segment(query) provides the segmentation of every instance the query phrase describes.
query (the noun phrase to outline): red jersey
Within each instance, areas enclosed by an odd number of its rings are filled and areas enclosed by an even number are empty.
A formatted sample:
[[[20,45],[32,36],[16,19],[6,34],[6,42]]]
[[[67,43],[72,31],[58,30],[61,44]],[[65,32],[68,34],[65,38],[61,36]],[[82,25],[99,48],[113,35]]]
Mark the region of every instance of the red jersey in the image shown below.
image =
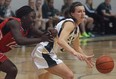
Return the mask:
[[[0,36],[0,51],[3,53],[10,51],[12,48],[13,47],[17,45],[17,44],[14,38],[13,37],[12,32],[11,34],[11,30],[9,30],[4,34],[3,35],[3,30],[6,26],[5,27],[6,23],[10,20],[8,19],[4,20],[0,25],[0,33],[1,31]],[[24,34],[22,26],[20,30],[22,34],[23,36]],[[20,19],[16,18],[11,18],[17,20],[19,23],[20,21]]]

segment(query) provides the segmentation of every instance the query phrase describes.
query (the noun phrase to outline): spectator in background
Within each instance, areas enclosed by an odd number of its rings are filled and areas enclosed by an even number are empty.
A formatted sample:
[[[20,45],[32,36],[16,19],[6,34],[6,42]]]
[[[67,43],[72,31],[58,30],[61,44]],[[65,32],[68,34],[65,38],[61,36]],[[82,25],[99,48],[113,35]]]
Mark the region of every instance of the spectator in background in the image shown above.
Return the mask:
[[[73,0],[64,0],[64,4],[61,8],[61,13],[64,14],[64,12],[66,9],[67,8],[72,4]]]
[[[85,7],[86,16],[87,14],[88,16],[93,18],[96,17],[96,11],[93,7],[93,0],[86,0]],[[95,20],[95,19],[94,18],[94,20]]]
[[[14,12],[12,10],[10,5],[12,0],[5,0],[4,5],[5,9],[6,9],[4,17],[6,18],[10,17],[15,16]]]
[[[15,15],[11,9],[10,4],[12,0],[0,0],[0,18],[1,22],[5,19],[10,17],[15,16]]]
[[[115,30],[114,31],[116,30],[116,14],[114,14],[112,13],[112,8],[110,3],[111,3],[111,0],[104,0],[104,2],[101,3],[100,5],[97,7],[97,10],[96,10],[98,15],[100,15],[103,19],[105,23],[109,23],[109,26],[114,28]],[[106,27],[104,26],[104,27]],[[107,25],[108,25],[108,24]]]
[[[33,0],[28,0],[28,4],[35,12],[36,14],[35,23],[34,27],[35,25],[35,28],[40,30],[40,29],[43,25],[42,24],[43,20],[42,22],[42,11],[41,10],[42,0],[35,0],[37,1]],[[34,36],[33,33],[30,32],[28,35],[28,37],[33,37]]]
[[[0,24],[4,19],[3,15],[4,16],[5,15],[4,6],[3,7],[5,0],[0,0]]]
[[[28,5],[33,9],[35,9],[35,4],[34,0],[28,0]]]
[[[95,36],[92,32],[92,31],[94,27],[93,28],[94,24],[93,26],[94,21],[93,17],[90,16],[90,14],[91,13],[94,13],[95,12],[93,8],[92,7],[92,0],[86,0],[86,4],[84,5],[85,7],[85,11],[86,13],[84,22],[80,24],[81,33],[80,37],[95,37]],[[89,13],[89,12],[90,12],[90,13]]]
[[[35,6],[36,18],[36,22],[37,30],[38,28],[43,31],[45,30],[45,22],[42,16],[42,4],[43,0],[36,0],[35,2]]]
[[[83,19],[85,20],[81,23],[80,24],[79,26],[80,30],[80,38],[89,38],[90,37],[87,33],[86,29],[86,25],[84,21],[87,19]]]
[[[42,2],[44,0],[36,0],[35,5],[36,15],[38,18],[42,18],[42,8],[41,10]]]
[[[54,0],[45,0],[42,6],[42,9],[43,19],[46,19],[46,30],[51,27],[54,27],[57,23],[59,21],[59,17],[58,17],[56,12],[58,11],[54,8]]]
[[[97,11],[98,14],[103,16],[107,18],[110,17],[108,18],[112,17],[116,17],[116,14],[113,14],[112,11],[111,3],[110,5],[111,0],[104,0],[106,1],[102,3],[98,6]]]
[[[93,26],[93,22],[94,22],[93,18],[89,17],[86,15],[85,16],[84,21],[79,25],[81,32],[80,38],[84,38],[95,37],[95,36],[92,32],[94,24]]]
[[[87,34],[90,36],[88,37],[95,37],[95,35],[93,33],[94,24],[92,23],[94,23],[94,19],[93,18],[88,16],[87,14],[85,17],[85,21],[84,21]]]
[[[93,18],[94,22],[93,21],[94,27],[93,26],[94,33],[99,31],[96,30],[100,27],[101,27],[103,26],[99,23],[102,23],[99,21],[99,17],[96,11],[97,10],[93,8],[93,0],[86,0],[85,5],[85,11],[88,16]]]

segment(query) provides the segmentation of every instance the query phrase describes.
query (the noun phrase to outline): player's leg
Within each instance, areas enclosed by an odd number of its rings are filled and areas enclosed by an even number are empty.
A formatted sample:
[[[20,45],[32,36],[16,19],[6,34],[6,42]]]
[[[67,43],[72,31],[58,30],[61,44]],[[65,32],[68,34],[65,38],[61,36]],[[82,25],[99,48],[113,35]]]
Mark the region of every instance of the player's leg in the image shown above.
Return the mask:
[[[74,75],[72,71],[63,63],[57,65],[46,69],[47,71],[55,75],[62,77],[64,79],[73,79],[74,77]]]
[[[2,57],[0,60],[0,71],[2,71],[6,73],[5,79],[16,79],[17,71],[17,69],[15,65],[4,55],[3,56],[1,55],[0,57]]]
[[[49,72],[45,72],[43,73],[39,75],[38,74],[38,79],[50,79],[51,74]]]

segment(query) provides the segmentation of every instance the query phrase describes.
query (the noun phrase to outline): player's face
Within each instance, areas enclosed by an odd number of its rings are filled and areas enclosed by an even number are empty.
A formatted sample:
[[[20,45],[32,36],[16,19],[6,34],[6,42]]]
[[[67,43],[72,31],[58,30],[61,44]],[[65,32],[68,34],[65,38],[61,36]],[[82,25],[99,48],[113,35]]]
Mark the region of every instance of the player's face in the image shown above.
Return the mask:
[[[76,6],[75,9],[74,13],[71,13],[72,16],[79,22],[80,22],[84,21],[85,11],[85,10],[84,6]]]
[[[25,22],[27,26],[30,26],[34,24],[35,22],[36,15],[34,11],[32,12],[30,12],[26,17]]]

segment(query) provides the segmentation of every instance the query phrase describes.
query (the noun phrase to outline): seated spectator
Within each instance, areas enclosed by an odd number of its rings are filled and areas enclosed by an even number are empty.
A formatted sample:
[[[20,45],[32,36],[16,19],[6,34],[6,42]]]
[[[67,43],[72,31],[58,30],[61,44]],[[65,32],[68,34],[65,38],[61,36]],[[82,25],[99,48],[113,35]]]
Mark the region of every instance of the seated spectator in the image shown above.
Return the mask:
[[[112,27],[114,31],[116,30],[116,18],[116,14],[113,14],[111,10],[112,10],[111,3],[110,5],[111,0],[106,0],[103,2],[98,6],[96,11],[98,12],[96,13],[100,15],[100,18],[101,16],[105,26],[103,28],[105,29],[103,29],[105,33],[108,29],[109,31],[109,27]],[[108,24],[108,28],[106,27]],[[106,30],[106,28],[107,28],[107,29]],[[111,33],[111,30],[110,31]],[[113,32],[113,31],[112,30],[112,32]],[[115,29],[115,30],[114,30],[114,29]],[[116,33],[116,32],[115,32],[115,33]]]
[[[42,4],[42,1],[44,0],[36,0],[35,2],[35,6],[36,18],[36,23],[38,27],[36,27],[43,31],[45,30],[45,22],[42,16],[42,6],[41,8]]]
[[[82,24],[81,22],[79,26],[80,30],[80,38],[86,38],[91,37],[87,34],[86,29],[86,27],[85,22],[82,22]]]
[[[28,0],[28,5],[33,9],[35,9],[35,4],[34,0]]]
[[[81,33],[80,38],[84,38],[82,37],[86,38],[91,37],[95,37],[95,35],[93,33],[93,22],[94,22],[93,18],[89,17],[86,15],[84,22],[83,21],[80,25],[79,24]]]
[[[44,20],[45,18],[47,22],[46,23],[46,30],[51,27],[54,27],[57,23],[59,21],[59,17],[57,15],[56,10],[53,5],[54,4],[54,0],[45,0],[43,5],[42,6],[42,12],[43,16],[42,14]]]
[[[5,0],[4,5],[4,6],[6,10],[4,17],[6,18],[10,17],[15,16],[15,15],[11,8],[10,4],[12,0]]]
[[[93,0],[86,0],[85,7],[86,16],[87,15],[90,17],[94,18],[94,20],[95,20],[97,16],[96,11],[93,7]]]
[[[67,8],[72,4],[73,0],[64,0],[64,4],[61,8],[61,13],[64,14],[64,12],[66,9]]]
[[[90,37],[95,37],[95,35],[93,33],[94,24],[92,23],[94,23],[94,19],[91,17],[86,16],[85,18],[85,22],[84,20],[85,24],[87,33],[89,36]]]
[[[35,23],[34,25],[36,29],[38,29],[42,31],[46,30],[42,28],[45,27],[45,22],[43,21],[42,14],[42,10],[41,5],[42,7],[42,1],[44,0],[28,0],[28,5],[34,10],[36,14]],[[34,35],[30,32],[28,35],[28,37],[33,37]]]
[[[88,16],[93,18],[94,22],[93,23],[94,25],[93,30],[95,34],[95,32],[98,33],[98,30],[101,30],[98,28],[102,26],[103,25],[99,23],[101,23],[101,21],[99,21],[99,17],[96,11],[97,10],[93,8],[93,0],[86,0],[85,5],[85,11],[87,16],[88,14]]]
[[[0,24],[4,19],[3,15],[4,16],[5,15],[4,6],[3,7],[5,0],[0,0]]]
[[[1,22],[5,19],[10,17],[15,16],[15,15],[11,9],[10,4],[12,0],[0,0],[0,22]]]
[[[39,18],[42,18],[42,9],[41,8],[42,4],[42,0],[36,0],[35,2],[35,6],[36,14],[38,15],[35,15]]]

